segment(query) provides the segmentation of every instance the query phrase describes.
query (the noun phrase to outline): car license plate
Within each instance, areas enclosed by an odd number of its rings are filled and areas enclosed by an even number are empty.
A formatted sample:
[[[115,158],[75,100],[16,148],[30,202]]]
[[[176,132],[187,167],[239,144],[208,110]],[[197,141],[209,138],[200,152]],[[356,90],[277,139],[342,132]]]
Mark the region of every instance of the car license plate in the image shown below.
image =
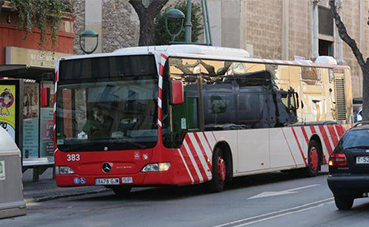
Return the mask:
[[[356,163],[359,164],[369,164],[369,156],[360,156],[356,157]]]
[[[119,178],[97,178],[99,179],[95,179],[95,185],[119,185]]]

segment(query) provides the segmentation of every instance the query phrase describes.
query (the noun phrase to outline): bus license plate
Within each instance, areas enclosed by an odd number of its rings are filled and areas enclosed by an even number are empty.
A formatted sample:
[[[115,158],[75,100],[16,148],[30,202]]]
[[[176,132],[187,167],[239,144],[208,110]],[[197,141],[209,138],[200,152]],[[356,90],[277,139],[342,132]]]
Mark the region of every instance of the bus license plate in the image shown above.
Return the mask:
[[[98,185],[119,185],[119,178],[97,178],[99,179],[95,179],[95,184]]]
[[[358,156],[360,157],[356,157],[356,163],[359,164],[369,164],[369,156]]]

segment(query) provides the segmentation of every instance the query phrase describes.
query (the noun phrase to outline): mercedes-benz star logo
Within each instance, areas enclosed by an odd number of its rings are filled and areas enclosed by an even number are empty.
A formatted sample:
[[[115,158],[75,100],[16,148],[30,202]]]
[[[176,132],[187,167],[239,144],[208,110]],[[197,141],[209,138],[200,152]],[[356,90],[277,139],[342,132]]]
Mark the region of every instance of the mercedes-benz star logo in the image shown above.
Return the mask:
[[[102,167],[102,171],[106,173],[110,172],[111,170],[111,165],[108,163],[104,163]]]

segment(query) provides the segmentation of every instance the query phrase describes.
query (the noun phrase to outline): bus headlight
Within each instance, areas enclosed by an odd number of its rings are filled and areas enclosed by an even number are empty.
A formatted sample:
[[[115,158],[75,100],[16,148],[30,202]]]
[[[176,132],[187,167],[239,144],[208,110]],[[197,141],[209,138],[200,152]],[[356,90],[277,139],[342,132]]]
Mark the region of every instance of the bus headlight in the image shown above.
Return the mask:
[[[68,174],[72,174],[76,173],[69,167],[63,166],[56,166],[55,169],[55,174],[65,175]]]
[[[165,163],[151,163],[146,165],[142,170],[142,172],[161,172],[168,171],[171,165],[171,163],[167,162],[163,162]]]

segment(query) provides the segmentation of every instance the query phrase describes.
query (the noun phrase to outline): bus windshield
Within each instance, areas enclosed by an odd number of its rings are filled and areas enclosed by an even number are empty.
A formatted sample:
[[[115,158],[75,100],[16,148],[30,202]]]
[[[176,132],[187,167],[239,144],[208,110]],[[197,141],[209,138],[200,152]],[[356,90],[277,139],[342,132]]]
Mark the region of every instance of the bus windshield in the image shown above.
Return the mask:
[[[151,148],[156,145],[158,135],[157,130],[157,102],[158,80],[156,75],[146,76],[123,77],[116,79],[109,78],[109,79],[95,81],[83,80],[83,82],[73,83],[60,81],[58,86],[57,101],[56,133],[57,145],[61,151],[95,151],[118,150],[126,150]]]

